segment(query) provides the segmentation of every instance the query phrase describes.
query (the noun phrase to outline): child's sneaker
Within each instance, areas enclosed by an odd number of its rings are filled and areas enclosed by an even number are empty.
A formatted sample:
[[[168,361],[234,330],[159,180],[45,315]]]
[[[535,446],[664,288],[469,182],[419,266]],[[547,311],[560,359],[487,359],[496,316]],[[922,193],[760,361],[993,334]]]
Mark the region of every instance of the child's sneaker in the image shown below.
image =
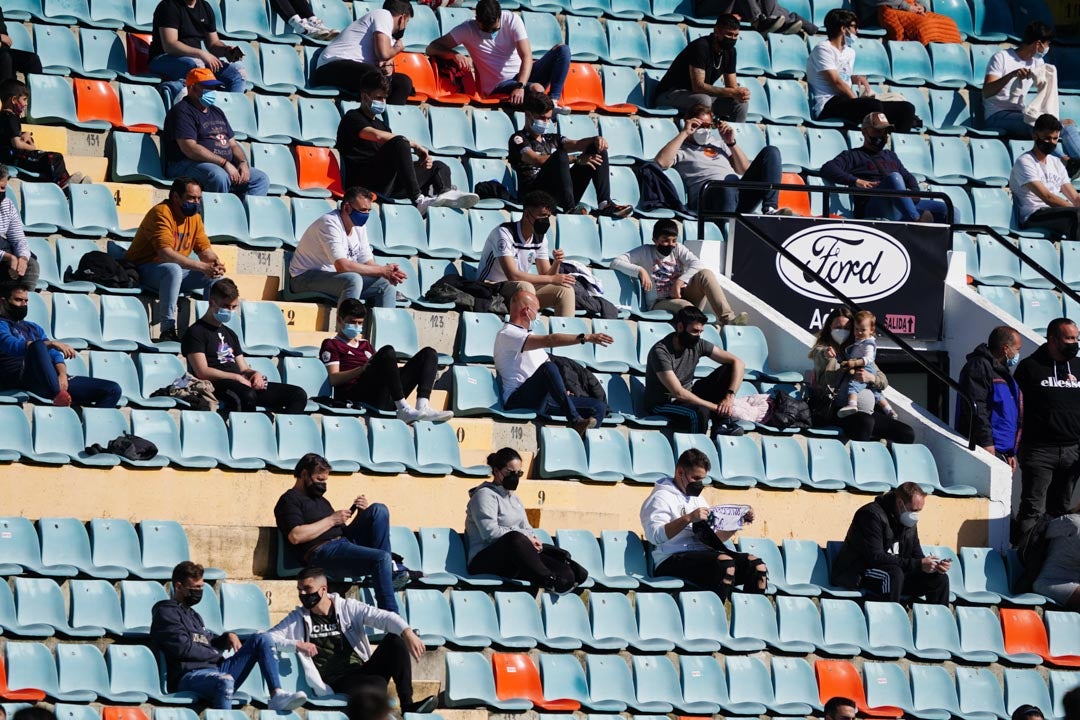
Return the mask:
[[[844,418],[858,412],[858,407],[857,402],[849,402],[848,404],[838,409],[836,414],[838,418]]]

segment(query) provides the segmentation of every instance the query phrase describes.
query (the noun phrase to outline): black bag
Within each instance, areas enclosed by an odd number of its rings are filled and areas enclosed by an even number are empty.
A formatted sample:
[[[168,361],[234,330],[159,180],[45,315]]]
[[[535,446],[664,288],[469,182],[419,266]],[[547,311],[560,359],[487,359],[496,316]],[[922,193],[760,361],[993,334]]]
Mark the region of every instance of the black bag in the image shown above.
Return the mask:
[[[835,424],[834,407],[835,393],[832,388],[824,384],[804,385],[804,394],[810,411],[811,427],[820,428]]]
[[[133,264],[124,260],[116,260],[103,251],[91,251],[82,256],[77,269],[68,268],[64,275],[64,282],[85,281],[108,287],[129,289],[139,287],[139,276],[137,270]]]
[[[86,449],[87,454],[92,455],[107,453],[115,454],[130,460],[150,460],[158,454],[158,449],[154,443],[138,436],[127,433],[123,433],[122,435],[108,442],[107,447],[103,448],[100,444],[94,444]]]
[[[1023,571],[1017,581],[1014,591],[1018,593],[1031,592],[1034,581],[1038,576],[1045,561],[1049,543],[1046,537],[1047,525],[1055,518],[1051,515],[1043,513],[1024,537],[1020,538],[1017,547],[1017,555],[1023,566]]]
[[[476,194],[482,199],[496,199],[505,201],[513,199],[508,190],[504,185],[495,181],[490,180],[477,183],[474,189]]]
[[[781,430],[794,427],[799,428],[808,428],[811,424],[811,413],[808,403],[792,396],[786,392],[779,390],[774,390],[770,398],[770,404],[771,410],[763,420],[763,423]]]

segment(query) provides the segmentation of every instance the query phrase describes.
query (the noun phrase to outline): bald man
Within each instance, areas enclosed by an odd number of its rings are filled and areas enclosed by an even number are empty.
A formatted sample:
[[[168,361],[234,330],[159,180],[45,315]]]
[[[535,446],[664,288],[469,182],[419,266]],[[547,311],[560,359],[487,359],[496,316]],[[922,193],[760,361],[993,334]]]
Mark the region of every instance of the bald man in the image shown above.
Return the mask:
[[[571,426],[583,437],[586,430],[599,426],[607,412],[607,405],[601,400],[568,394],[563,377],[557,365],[549,359],[545,349],[588,343],[607,346],[614,340],[609,336],[601,333],[578,334],[556,333],[535,336],[530,329],[539,316],[540,305],[537,296],[531,292],[521,289],[511,299],[510,318],[496,336],[493,353],[497,376],[501,385],[503,405],[505,409],[528,409],[543,415],[559,414],[567,418]]]

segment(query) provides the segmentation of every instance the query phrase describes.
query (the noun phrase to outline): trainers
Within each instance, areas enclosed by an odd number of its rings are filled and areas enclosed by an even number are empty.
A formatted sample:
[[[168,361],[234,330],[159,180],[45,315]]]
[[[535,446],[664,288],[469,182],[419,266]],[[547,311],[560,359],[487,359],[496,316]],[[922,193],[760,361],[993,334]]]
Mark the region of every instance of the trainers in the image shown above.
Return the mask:
[[[92,182],[92,180],[82,172],[77,171],[69,175],[68,184],[88,184]]]
[[[767,17],[763,15],[757,18],[752,24],[753,29],[762,34],[777,32],[783,27],[786,21],[782,16]]]
[[[1075,180],[1080,174],[1080,158],[1070,158],[1065,162],[1065,166],[1067,173],[1071,179]]]
[[[601,203],[597,211],[598,216],[603,216],[620,218],[624,218],[630,215],[633,210],[632,206],[625,204],[620,204],[609,200]]]
[[[915,222],[922,224],[934,223],[935,221],[934,217],[932,212],[928,211],[923,211],[919,216]]]
[[[736,314],[733,319],[725,323],[725,325],[738,326],[745,326],[749,325],[749,316],[747,312],[741,312]]]
[[[429,208],[437,205],[435,197],[424,195],[420,195],[415,202],[415,206],[422,216],[426,216]]]
[[[842,418],[847,417],[859,411],[857,404],[848,404],[838,409],[836,414],[838,418]]]
[[[801,33],[803,29],[803,25],[801,21],[797,20],[784,26],[781,32],[783,34],[792,35]]]
[[[155,342],[180,342],[180,338],[176,329],[174,328],[170,328],[161,331]]]
[[[61,390],[53,399],[53,405],[59,407],[69,407],[72,403],[72,399],[69,393],[66,391]]]
[[[329,27],[319,18],[315,16],[310,17],[307,22],[318,32],[316,39],[325,40],[331,40],[337,37],[340,33],[340,31]]]
[[[588,417],[590,418],[580,418],[577,420],[570,423],[571,426],[584,440],[587,430],[596,428],[598,425],[596,418]]]
[[[419,410],[420,414],[420,420],[435,422],[445,422],[455,417],[452,411],[441,411],[429,406],[429,407]]]
[[[436,696],[432,695],[414,703],[407,707],[403,708],[405,712],[411,713],[428,714],[435,710],[437,706],[437,700]]]
[[[289,28],[294,34],[305,35],[311,31],[307,20],[301,18],[297,15],[295,15],[286,22]]]
[[[590,210],[588,206],[582,203],[579,203],[569,210],[567,214],[578,215],[590,215]]]
[[[772,208],[767,210],[765,214],[769,216],[794,216],[795,213],[789,208],[782,208],[778,207],[776,208]]]
[[[272,711],[276,711],[280,712],[289,711],[299,708],[307,702],[307,696],[303,691],[291,692],[280,691],[271,697],[268,704],[268,709]]]
[[[461,209],[467,209],[472,207],[478,203],[480,199],[478,195],[473,193],[464,192],[454,189],[442,193],[435,197],[433,205],[437,207],[449,207]]]
[[[402,569],[394,572],[392,575],[392,586],[394,591],[397,592],[403,590],[408,585],[412,578],[410,571],[406,569]]]
[[[406,407],[397,409],[396,414],[397,419],[407,424],[411,424],[422,418],[422,414],[419,410],[406,406]]]
[[[714,440],[716,436],[741,436],[745,434],[743,427],[731,419],[714,424],[712,435]]]

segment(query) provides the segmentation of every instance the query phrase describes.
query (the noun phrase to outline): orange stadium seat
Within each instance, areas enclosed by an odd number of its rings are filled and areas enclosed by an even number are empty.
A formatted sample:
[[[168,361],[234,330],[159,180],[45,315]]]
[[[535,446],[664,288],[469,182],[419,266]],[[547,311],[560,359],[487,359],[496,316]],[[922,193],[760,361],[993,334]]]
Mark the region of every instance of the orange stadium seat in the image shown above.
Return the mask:
[[[44,700],[45,694],[42,690],[34,689],[13,689],[8,687],[7,682],[7,674],[3,659],[0,657],[0,698],[10,701],[17,702],[35,702]]]
[[[1040,656],[1047,662],[1054,665],[1072,667],[1080,667],[1080,656],[1052,656],[1049,649],[1048,636],[1043,620],[1034,610],[1026,609],[1003,608],[999,610],[1006,652],[1010,654],[1032,653]]]
[[[601,80],[595,68],[590,63],[571,63],[564,88],[564,92],[559,104],[574,111],[591,112],[595,110],[618,114],[632,114],[636,112],[636,106],[629,104],[605,105]]]
[[[302,189],[322,188],[330,191],[334,197],[339,198],[343,196],[343,190],[340,169],[337,158],[328,147],[296,146],[294,150],[297,162],[298,185]]]
[[[103,707],[102,720],[149,720],[147,714],[139,707],[123,707],[108,706]]]
[[[114,128],[123,126],[121,106],[115,91],[106,80],[74,79],[73,84],[78,119],[82,122],[93,120],[103,120],[109,122]]]
[[[833,697],[848,697],[855,701],[860,714],[877,718],[901,718],[904,713],[901,708],[885,706],[872,708],[867,706],[861,674],[851,662],[838,660],[816,660],[815,665],[815,673],[817,678],[820,698],[823,704]]]
[[[807,217],[813,216],[811,205],[811,196],[809,192],[802,192],[790,190],[782,190],[779,194],[778,206],[791,209],[797,215]],[[806,185],[799,173],[782,173],[782,183],[796,185]]]
[[[129,32],[126,36],[126,52],[129,72],[138,75],[147,75],[152,74],[148,70],[151,35],[147,33],[133,33]]]
[[[394,57],[394,71],[406,75],[413,81],[414,93],[408,100],[415,102],[423,102],[430,98],[434,98],[438,93],[434,74],[430,63],[426,55],[419,53],[402,52]]]
[[[536,708],[552,712],[572,712],[580,709],[581,705],[578,701],[570,699],[545,699],[538,670],[530,657],[523,653],[494,653],[492,657],[497,696],[501,700],[517,699],[522,698],[531,701]]]

